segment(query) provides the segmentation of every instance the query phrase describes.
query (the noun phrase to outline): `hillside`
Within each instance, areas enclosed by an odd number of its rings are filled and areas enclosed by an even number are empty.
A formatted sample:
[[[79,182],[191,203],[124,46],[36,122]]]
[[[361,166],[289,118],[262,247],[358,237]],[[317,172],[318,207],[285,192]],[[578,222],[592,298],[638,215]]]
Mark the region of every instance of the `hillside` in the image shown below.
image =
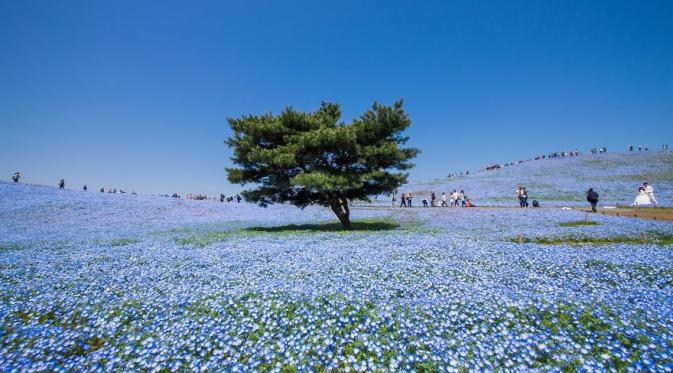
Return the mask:
[[[324,208],[308,208],[303,210],[276,205],[265,208],[246,203],[222,203],[211,200],[202,201],[142,195],[114,194],[73,190],[60,190],[56,187],[0,182],[0,242],[31,241],[49,240],[55,238],[71,240],[105,239],[134,234],[149,230],[168,230],[172,228],[197,225],[202,229],[213,229],[226,230],[248,225],[279,225],[289,220],[300,223],[321,220],[334,219],[333,214]]]
[[[429,182],[413,183],[405,186],[399,191],[415,193],[415,201],[417,205],[433,191],[439,196],[443,192],[449,193],[453,190],[464,190],[471,199],[479,206],[498,206],[517,205],[515,190],[518,185],[526,186],[530,199],[538,199],[543,206],[585,205],[584,192],[590,187],[595,188],[600,195],[600,205],[627,205],[632,203],[637,193],[637,189],[644,181],[654,186],[656,197],[660,205],[670,206],[673,199],[673,151],[653,151],[637,153],[612,153],[530,161],[496,170],[477,172],[469,175]]]
[[[258,207],[250,204],[99,193],[0,182],[0,334],[3,344],[0,371],[236,371],[240,372],[391,371],[607,371],[618,365],[626,371],[663,371],[673,360],[673,310],[670,306],[673,286],[673,239],[670,222],[620,218],[597,214],[586,224],[580,211],[551,208],[414,209],[354,208],[355,231],[339,231],[339,223],[328,208],[314,206],[303,210],[287,206]],[[613,155],[602,158],[541,162],[468,177],[475,192],[490,183],[495,196],[507,197],[521,170],[536,175],[541,190],[550,193],[558,188],[565,192],[591,175],[643,175],[630,169],[631,159]],[[636,170],[659,174],[664,161],[656,155],[636,156],[653,162],[652,169]],[[665,182],[656,182],[663,199],[670,195]],[[625,176],[624,189],[635,178]]]

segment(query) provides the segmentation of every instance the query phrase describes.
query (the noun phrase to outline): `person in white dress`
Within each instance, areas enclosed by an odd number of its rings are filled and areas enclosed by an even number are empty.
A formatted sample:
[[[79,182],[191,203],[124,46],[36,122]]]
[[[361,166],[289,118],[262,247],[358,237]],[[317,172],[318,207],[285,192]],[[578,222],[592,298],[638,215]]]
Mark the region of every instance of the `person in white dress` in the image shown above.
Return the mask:
[[[635,206],[648,206],[652,204],[651,200],[646,191],[644,187],[639,187],[638,192],[638,194],[633,204]]]
[[[656,198],[655,198],[654,194],[653,187],[646,182],[643,185],[644,190],[645,192],[648,196],[652,204],[656,206],[657,204]]]

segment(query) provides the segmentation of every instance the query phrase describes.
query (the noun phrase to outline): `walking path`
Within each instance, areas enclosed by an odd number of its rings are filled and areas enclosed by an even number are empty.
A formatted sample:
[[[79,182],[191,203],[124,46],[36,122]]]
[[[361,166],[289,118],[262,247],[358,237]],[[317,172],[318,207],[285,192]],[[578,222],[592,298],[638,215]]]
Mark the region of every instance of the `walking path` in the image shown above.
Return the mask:
[[[651,207],[645,208],[623,207],[622,206],[615,208],[607,208],[601,207],[597,208],[598,214],[601,214],[613,216],[637,218],[649,220],[660,220],[673,221],[673,208],[653,208]],[[573,208],[577,210],[588,212],[591,208]]]
[[[649,220],[654,220],[673,221],[673,208],[657,208],[647,207],[637,208],[624,206],[620,206],[615,208],[609,208],[601,207],[597,208],[599,214],[622,217],[637,218]],[[420,206],[415,206],[411,208],[407,207],[397,207],[393,208],[389,206],[356,206],[351,206],[351,209],[379,209],[398,210],[402,211],[412,209],[421,209],[425,210],[432,209]],[[468,210],[477,209],[501,209],[526,210],[519,207],[507,206],[479,206],[481,207],[459,208]],[[578,211],[591,212],[590,207],[574,207],[573,210]],[[445,210],[450,211],[457,208],[434,207],[433,209]],[[558,209],[561,207],[541,207],[534,210]]]

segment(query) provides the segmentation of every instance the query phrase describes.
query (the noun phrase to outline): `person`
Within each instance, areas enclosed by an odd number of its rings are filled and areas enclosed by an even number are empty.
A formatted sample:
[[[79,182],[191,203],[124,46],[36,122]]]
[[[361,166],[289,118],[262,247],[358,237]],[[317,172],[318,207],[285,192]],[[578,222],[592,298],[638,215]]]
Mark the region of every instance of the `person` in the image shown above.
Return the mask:
[[[657,204],[656,198],[655,198],[654,194],[653,187],[646,182],[643,185],[644,190],[653,205],[656,206]]]
[[[431,193],[431,197],[430,201],[431,203],[431,207],[436,207],[436,196],[434,191],[432,192]]]
[[[427,199],[423,199],[422,201],[423,207],[428,207],[428,203]]]
[[[442,192],[441,200],[441,204],[440,205],[444,207],[448,207],[447,202],[447,198],[445,192]]]
[[[450,205],[451,207],[455,207],[457,204],[458,199],[458,195],[456,190],[453,190],[453,191],[450,196]]]
[[[86,183],[83,187],[83,191],[85,191],[86,192],[88,188],[87,189]]]
[[[19,172],[17,171],[12,177],[13,182],[15,183],[19,183],[21,176]]]
[[[406,193],[401,193],[400,197],[401,201],[400,203],[400,207],[407,207],[406,198]]]
[[[236,195],[237,203],[241,203],[240,202],[242,198],[241,199],[240,195],[236,194],[238,195]]]
[[[634,201],[633,206],[637,206],[650,205],[652,202],[644,187],[640,186],[638,189],[638,193]]]
[[[99,192],[102,193],[104,193],[105,192],[103,187],[101,188],[100,188]]]
[[[535,208],[541,207],[540,206],[538,200],[534,199],[532,202],[532,206]]]
[[[407,196],[408,207],[412,207],[412,195],[410,191],[409,193],[408,191]]]
[[[64,179],[60,179],[60,180],[58,184],[60,190],[64,189],[65,185]]]
[[[519,186],[518,188],[517,186],[516,194],[519,201],[520,207],[525,207],[524,200],[524,196],[523,198],[524,193],[523,191],[523,187]]]
[[[391,200],[392,204],[392,208],[395,208],[396,206],[397,196],[396,192],[393,192],[392,195]]]
[[[466,202],[466,196],[463,190],[461,190],[458,196],[459,202],[460,200],[461,207],[465,207]]]
[[[527,189],[524,186],[523,189],[523,197],[524,207],[529,207],[529,205],[527,201],[528,199]]]
[[[470,199],[468,198],[467,198],[465,203],[465,207],[473,207],[473,205]]]
[[[224,202],[225,198],[225,195],[221,193],[220,196],[220,202]]]
[[[598,201],[599,196],[597,192],[595,192],[593,188],[588,188],[590,189],[586,192],[586,196],[587,200],[591,205],[591,211],[595,213],[596,212],[597,212],[596,208]]]

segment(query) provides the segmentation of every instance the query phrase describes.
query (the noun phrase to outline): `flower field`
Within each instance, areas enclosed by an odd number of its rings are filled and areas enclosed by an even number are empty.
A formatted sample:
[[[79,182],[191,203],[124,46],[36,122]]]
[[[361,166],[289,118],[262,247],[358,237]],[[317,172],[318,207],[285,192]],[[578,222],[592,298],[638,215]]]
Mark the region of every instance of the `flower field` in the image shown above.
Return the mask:
[[[593,225],[582,225],[583,213],[559,209],[406,209],[354,208],[355,231],[336,231],[334,214],[320,207],[301,210],[286,206],[256,207],[251,205],[56,190],[46,187],[0,183],[0,371],[222,370],[229,371],[424,371],[561,370],[673,371],[673,223],[592,215]]]
[[[453,189],[462,190],[479,206],[518,206],[514,189],[519,185],[527,187],[530,199],[538,199],[543,206],[567,206],[586,205],[585,191],[592,186],[599,192],[601,205],[630,205],[634,201],[639,186],[646,182],[654,186],[656,196],[661,205],[673,206],[673,151],[651,151],[630,153],[611,153],[530,161],[496,170],[480,172],[474,172],[469,175],[410,184],[400,189],[404,192],[409,191],[415,192],[417,199],[416,203],[420,206],[420,199],[429,197],[430,191],[450,193]],[[379,198],[380,204],[388,204],[388,198]]]

